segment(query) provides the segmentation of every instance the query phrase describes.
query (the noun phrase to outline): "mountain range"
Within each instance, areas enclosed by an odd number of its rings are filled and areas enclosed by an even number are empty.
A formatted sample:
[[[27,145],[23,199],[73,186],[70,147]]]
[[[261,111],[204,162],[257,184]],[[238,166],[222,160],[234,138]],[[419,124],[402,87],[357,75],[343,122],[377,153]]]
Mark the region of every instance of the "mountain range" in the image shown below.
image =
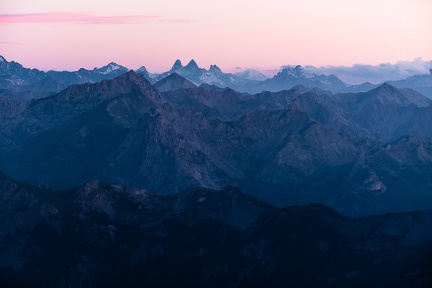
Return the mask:
[[[428,124],[431,120],[431,100],[410,89],[399,89],[387,84],[367,92],[335,94],[320,89],[300,86],[280,92],[265,92],[251,95],[203,84],[199,87],[178,75],[173,75],[159,83],[165,92],[161,92],[141,75],[131,71],[112,79],[92,84],[73,85],[55,95],[33,101],[27,104],[3,98],[2,111],[0,159],[0,170],[19,180],[60,189],[71,189],[91,179],[143,188],[163,194],[177,193],[191,187],[202,187],[220,189],[229,184],[240,187],[246,192],[279,206],[317,202],[327,205],[346,215],[354,216],[432,208],[432,194],[428,193],[432,180],[429,173],[432,162],[432,130]],[[166,87],[181,88],[171,91]]]
[[[392,214],[355,219],[348,218],[320,205],[311,205],[277,208],[255,199],[230,186],[220,191],[204,189],[190,189],[181,193],[168,196],[158,196],[145,190],[104,183],[94,180],[68,191],[53,191],[46,188],[22,184],[0,174],[0,282],[3,287],[98,287],[117,286],[140,287],[195,287],[202,286],[247,287],[260,287],[269,285],[273,287],[429,287],[432,283],[432,211]]]
[[[276,92],[289,89],[297,85],[303,85],[311,88],[316,87],[336,93],[341,92],[365,92],[382,85],[378,84],[365,83],[358,85],[348,85],[334,75],[317,74],[299,66],[286,66],[272,78],[268,78],[257,70],[248,69],[238,73],[225,73],[216,65],[211,65],[208,70],[199,67],[193,59],[185,66],[177,59],[170,70],[160,74],[149,73],[144,65],[134,72],[142,75],[153,84],[174,73],[182,76],[197,86],[204,84],[215,85],[222,88],[228,87],[237,91],[253,94],[265,91]],[[68,86],[74,84],[93,83],[103,80],[109,80],[129,71],[129,69],[113,62],[103,67],[90,70],[82,68],[77,71],[52,71],[45,72],[35,69],[25,68],[20,64],[13,61],[9,62],[2,56],[0,56],[0,96],[20,100],[30,100],[34,98],[41,98],[59,92]],[[430,75],[417,75],[398,81],[387,81],[393,86],[400,88],[410,88],[432,99],[432,71]]]
[[[369,83],[349,87],[335,76],[317,75],[298,66],[286,68],[269,80],[252,70],[234,74],[224,73],[214,64],[208,70],[200,68],[193,60],[185,66],[177,60],[170,71],[160,75],[151,74],[143,66],[135,72],[114,63],[101,68],[71,72],[41,71],[24,67],[0,57],[0,268],[0,287],[104,287],[108,286],[195,287],[209,286],[222,287],[430,287],[432,283],[432,174],[432,100],[407,86],[428,88],[428,75],[414,76],[405,80],[374,85]]]

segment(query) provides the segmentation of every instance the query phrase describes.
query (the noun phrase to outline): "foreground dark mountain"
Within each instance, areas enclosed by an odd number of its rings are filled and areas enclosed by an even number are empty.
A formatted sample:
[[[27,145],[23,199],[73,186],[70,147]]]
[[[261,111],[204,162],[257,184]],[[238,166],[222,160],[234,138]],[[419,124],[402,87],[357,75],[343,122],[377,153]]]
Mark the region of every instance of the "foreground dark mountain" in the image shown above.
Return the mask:
[[[311,205],[279,209],[254,199],[231,187],[218,191],[194,189],[170,196],[158,196],[143,190],[103,184],[93,180],[78,188],[68,191],[55,191],[20,184],[0,174],[0,286],[65,287],[145,286],[196,287],[261,287],[269,285],[275,287],[430,287],[432,279],[432,211],[384,215],[353,220],[340,215],[323,206]]]

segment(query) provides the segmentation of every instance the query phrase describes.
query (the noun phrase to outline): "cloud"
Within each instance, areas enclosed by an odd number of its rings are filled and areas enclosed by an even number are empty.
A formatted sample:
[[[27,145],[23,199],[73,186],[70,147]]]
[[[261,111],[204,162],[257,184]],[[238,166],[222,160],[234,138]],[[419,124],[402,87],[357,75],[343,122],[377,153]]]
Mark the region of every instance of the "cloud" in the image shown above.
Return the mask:
[[[96,15],[78,12],[54,12],[52,13],[43,13],[21,14],[0,14],[0,24],[38,23],[69,23],[92,24],[128,24],[141,23],[150,21],[163,22],[189,22],[194,21],[189,19],[170,19],[160,15]]]
[[[12,42],[4,41],[0,41],[0,45],[26,45],[28,44],[17,42]]]
[[[426,61],[421,58],[418,58],[412,61],[399,61],[394,64],[390,63],[384,63],[374,66],[375,65],[356,64],[350,67],[344,66],[327,66],[319,67],[309,66],[303,67],[307,70],[320,74],[326,74],[324,75],[334,74],[342,80],[351,84],[359,84],[365,82],[370,82],[375,84],[390,80],[400,80],[415,75],[429,74],[429,71],[432,67],[432,61]]]

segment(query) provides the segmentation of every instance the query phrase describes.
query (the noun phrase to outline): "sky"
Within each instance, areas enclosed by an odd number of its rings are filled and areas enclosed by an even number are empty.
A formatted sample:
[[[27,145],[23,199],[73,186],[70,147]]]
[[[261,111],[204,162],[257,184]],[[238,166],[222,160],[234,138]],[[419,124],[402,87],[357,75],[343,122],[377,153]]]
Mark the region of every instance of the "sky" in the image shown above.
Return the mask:
[[[236,71],[236,67],[257,69],[264,72],[274,71],[285,65],[299,65],[326,68],[338,66],[350,67],[355,64],[376,65],[383,63],[395,64],[399,61],[415,61],[420,58],[426,61],[432,60],[432,0],[265,0],[124,0],[120,1],[92,0],[61,1],[57,0],[0,0],[0,53],[9,61],[16,61],[27,67],[49,70],[76,70],[82,67],[89,69],[103,66],[112,61],[135,70],[143,65],[151,72],[160,72],[169,70],[176,59],[180,59],[186,65],[192,58],[202,67],[207,68],[214,63],[227,72]]]

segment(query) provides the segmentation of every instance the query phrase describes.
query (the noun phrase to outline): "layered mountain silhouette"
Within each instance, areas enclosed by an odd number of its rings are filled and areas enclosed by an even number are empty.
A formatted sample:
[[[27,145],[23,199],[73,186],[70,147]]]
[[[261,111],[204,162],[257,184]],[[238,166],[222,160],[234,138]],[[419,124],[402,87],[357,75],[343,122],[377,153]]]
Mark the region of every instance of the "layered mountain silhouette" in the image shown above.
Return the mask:
[[[432,196],[428,191],[431,181],[430,174],[432,154],[430,137],[432,132],[427,124],[430,120],[430,100],[411,90],[399,89],[387,84],[365,93],[334,94],[320,89],[300,86],[281,92],[265,92],[252,95],[205,85],[195,87],[185,79],[175,74],[153,86],[141,75],[131,71],[112,80],[106,80],[93,84],[72,85],[58,94],[24,104],[11,100],[3,100],[1,131],[0,169],[18,180],[46,185],[56,189],[70,189],[92,179],[144,188],[164,194],[171,194],[193,187],[220,189],[229,184],[239,186],[245,191],[274,204],[283,205],[317,202],[328,205],[340,212],[352,216],[432,208]]]
[[[42,98],[58,92],[64,89],[68,86],[74,84],[94,83],[107,79],[112,79],[130,70],[113,62],[101,68],[96,68],[89,70],[82,68],[77,71],[50,71],[46,72],[35,69],[26,68],[14,61],[9,62],[2,56],[0,56],[0,88],[6,90],[9,97],[19,100],[29,100],[33,98]],[[22,93],[32,91],[31,96]]]
[[[432,184],[432,100],[405,86],[427,87],[428,77],[413,77],[394,85],[391,81],[380,85],[367,84],[349,87],[335,77],[310,73],[299,66],[285,68],[273,78],[267,80],[251,69],[241,74],[224,73],[214,64],[208,70],[201,68],[193,60],[185,66],[177,60],[171,70],[161,75],[150,74],[143,66],[135,72],[114,63],[100,68],[70,72],[45,72],[24,67],[0,57],[0,222],[0,287],[97,286],[214,287],[428,287],[432,285],[432,196],[430,188]]]
[[[68,191],[53,191],[46,188],[24,185],[0,174],[0,285],[5,286],[69,286],[119,286],[138,287],[144,284],[150,286],[204,286],[245,287],[270,285],[276,287],[428,287],[431,283],[432,211],[374,216],[353,220],[320,205],[293,206],[280,209],[257,200],[230,186],[218,191],[203,189],[193,189],[169,196],[158,196],[145,190],[104,183],[94,180]]]
[[[368,83],[349,86],[334,75],[320,75],[303,68],[299,65],[285,67],[273,77],[269,79],[259,71],[248,69],[238,73],[225,73],[216,65],[211,65],[209,69],[200,68],[193,59],[185,66],[177,59],[170,70],[160,74],[149,73],[144,65],[134,72],[141,75],[153,84],[174,73],[182,76],[197,86],[202,84],[215,85],[221,88],[230,88],[242,92],[253,94],[265,91],[275,92],[290,89],[297,85],[301,85],[311,88],[316,87],[336,93],[354,92],[355,93],[368,91],[381,85]],[[35,69],[25,68],[20,64],[13,61],[9,62],[0,55],[0,89],[7,90],[2,94],[17,100],[27,100],[44,97],[59,92],[68,86],[74,84],[93,83],[103,80],[110,80],[130,70],[125,67],[112,62],[103,67],[90,70],[82,68],[77,71],[51,71],[45,72]],[[431,75],[416,75],[400,81],[388,81],[391,85],[400,88],[410,88],[432,99],[432,80]]]

